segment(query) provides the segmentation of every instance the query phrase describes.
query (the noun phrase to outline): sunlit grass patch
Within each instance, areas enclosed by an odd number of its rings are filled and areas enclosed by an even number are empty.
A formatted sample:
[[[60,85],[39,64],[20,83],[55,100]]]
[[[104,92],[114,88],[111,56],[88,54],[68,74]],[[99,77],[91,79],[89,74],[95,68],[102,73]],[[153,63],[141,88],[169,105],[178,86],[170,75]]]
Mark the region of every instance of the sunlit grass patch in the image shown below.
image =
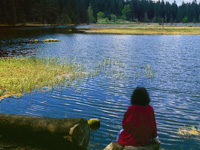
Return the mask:
[[[46,39],[42,41],[38,41],[38,39],[34,39],[36,40],[31,40],[28,42],[33,43],[46,42],[62,42],[60,40],[56,39]]]
[[[32,91],[39,90],[43,90],[44,87],[49,88],[53,88],[58,85],[64,83],[71,78],[77,78],[80,74],[79,72],[77,75],[76,71],[78,71],[78,66],[76,66],[71,63],[59,63],[61,62],[57,59],[51,58],[46,58],[42,59],[38,58],[26,58],[22,57],[20,58],[4,58],[0,59],[0,101],[3,97],[16,96],[21,96],[22,93],[26,92],[31,93]]]
[[[62,42],[60,40],[56,39],[47,39],[43,40],[43,42]]]
[[[0,100],[2,100],[5,96],[5,98],[13,96],[16,97],[20,97],[24,95],[21,93],[10,92],[9,94],[9,92],[4,95],[0,96]]]
[[[34,39],[36,40],[31,40],[28,42],[33,43],[38,43],[39,42],[38,39]]]
[[[161,25],[155,25],[137,26],[131,25],[128,27],[119,27],[121,26],[115,27],[86,27],[85,30],[86,33],[107,34],[127,34],[144,35],[200,35],[200,27],[198,26],[164,26],[164,30]]]

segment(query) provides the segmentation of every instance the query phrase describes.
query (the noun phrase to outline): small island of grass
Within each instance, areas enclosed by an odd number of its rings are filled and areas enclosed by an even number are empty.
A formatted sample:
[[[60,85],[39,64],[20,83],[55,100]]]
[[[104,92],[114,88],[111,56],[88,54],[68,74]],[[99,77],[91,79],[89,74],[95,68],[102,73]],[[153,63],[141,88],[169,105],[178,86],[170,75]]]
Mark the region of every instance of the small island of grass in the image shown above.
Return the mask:
[[[34,39],[36,40],[31,40],[28,42],[33,43],[46,42],[44,43],[49,42],[62,42],[60,40],[56,39],[46,39],[42,41],[38,41],[38,39]]]
[[[60,40],[56,39],[46,39],[42,42],[62,42]]]

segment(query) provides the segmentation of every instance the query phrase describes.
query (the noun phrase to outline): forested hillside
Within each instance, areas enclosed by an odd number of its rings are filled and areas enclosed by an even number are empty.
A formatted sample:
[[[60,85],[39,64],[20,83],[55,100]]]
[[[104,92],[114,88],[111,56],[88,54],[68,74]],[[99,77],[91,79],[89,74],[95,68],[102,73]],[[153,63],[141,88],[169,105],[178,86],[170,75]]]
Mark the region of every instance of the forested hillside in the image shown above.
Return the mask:
[[[161,22],[162,20],[165,22],[185,22],[200,22],[200,4],[196,2],[196,0],[190,3],[182,3],[182,5],[178,7],[175,1],[172,4],[168,2],[160,1],[155,2],[151,0],[126,0],[128,1],[120,0],[0,0],[0,24],[6,24],[29,23],[68,24],[73,23],[73,24],[88,23],[95,23],[99,19],[106,19],[108,23],[111,19],[114,23],[118,19],[137,22]]]

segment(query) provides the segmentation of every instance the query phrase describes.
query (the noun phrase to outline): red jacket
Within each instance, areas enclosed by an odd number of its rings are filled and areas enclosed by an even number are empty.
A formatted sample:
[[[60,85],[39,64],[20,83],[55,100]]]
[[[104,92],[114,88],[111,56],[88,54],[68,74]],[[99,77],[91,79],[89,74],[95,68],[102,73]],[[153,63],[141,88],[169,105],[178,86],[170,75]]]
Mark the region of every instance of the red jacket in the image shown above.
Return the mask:
[[[157,130],[154,112],[153,107],[149,105],[145,106],[133,105],[129,107],[127,111],[124,115],[124,118],[122,124],[124,130],[120,134],[118,143],[121,145],[130,146],[138,146],[147,145],[149,144],[151,140],[157,136]]]

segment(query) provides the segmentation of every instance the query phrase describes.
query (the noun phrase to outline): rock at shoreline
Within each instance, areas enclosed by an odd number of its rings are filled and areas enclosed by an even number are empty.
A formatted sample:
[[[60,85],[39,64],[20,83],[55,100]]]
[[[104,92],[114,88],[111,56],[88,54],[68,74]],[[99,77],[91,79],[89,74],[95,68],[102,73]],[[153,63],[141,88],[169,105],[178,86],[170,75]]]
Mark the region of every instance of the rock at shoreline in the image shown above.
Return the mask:
[[[160,144],[156,143],[152,143],[146,146],[140,146],[136,147],[134,146],[123,146],[118,144],[118,142],[112,142],[103,150],[159,150],[159,148]]]
[[[90,128],[90,129],[95,130],[99,129],[100,127],[100,120],[96,118],[91,118],[93,119],[88,120],[88,124]]]
[[[118,144],[118,142],[112,142],[104,149],[102,150],[123,150],[124,148],[124,146]]]

